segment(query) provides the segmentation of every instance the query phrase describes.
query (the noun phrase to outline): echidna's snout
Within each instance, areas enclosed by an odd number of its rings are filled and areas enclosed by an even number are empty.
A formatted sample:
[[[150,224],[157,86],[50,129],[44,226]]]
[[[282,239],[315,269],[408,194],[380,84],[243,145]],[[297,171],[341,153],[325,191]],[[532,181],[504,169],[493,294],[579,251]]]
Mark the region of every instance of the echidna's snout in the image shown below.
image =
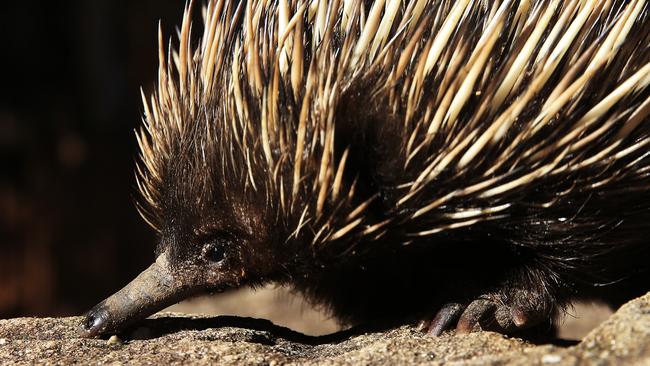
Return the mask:
[[[127,285],[119,291],[97,305],[86,313],[81,325],[81,335],[91,337],[116,331],[131,323],[146,317],[151,314],[168,306],[187,296],[192,287],[182,283],[176,279],[171,270],[165,253],[162,253],[150,267],[145,270]]]

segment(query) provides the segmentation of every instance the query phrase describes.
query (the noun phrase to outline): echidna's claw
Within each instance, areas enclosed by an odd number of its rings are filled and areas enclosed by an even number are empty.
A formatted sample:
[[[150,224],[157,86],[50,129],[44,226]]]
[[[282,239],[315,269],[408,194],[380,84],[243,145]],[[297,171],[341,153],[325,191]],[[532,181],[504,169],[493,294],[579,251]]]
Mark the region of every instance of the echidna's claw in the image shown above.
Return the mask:
[[[496,313],[497,307],[495,303],[486,299],[477,299],[470,303],[461,315],[456,327],[456,332],[462,334],[482,329],[481,324],[490,324]]]
[[[447,303],[438,311],[433,319],[429,321],[423,321],[419,327],[422,331],[426,331],[429,335],[438,336],[444,331],[453,327],[453,325],[457,322],[465,307],[458,303]]]

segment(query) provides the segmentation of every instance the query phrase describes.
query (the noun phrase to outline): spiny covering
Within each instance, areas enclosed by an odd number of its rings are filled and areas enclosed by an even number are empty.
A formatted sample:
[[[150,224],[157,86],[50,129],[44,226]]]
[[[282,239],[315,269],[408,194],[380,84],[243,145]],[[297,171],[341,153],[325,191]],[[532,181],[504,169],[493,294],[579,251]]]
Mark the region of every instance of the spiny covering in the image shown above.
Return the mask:
[[[650,42],[649,6],[646,1],[591,0],[551,1],[415,0],[341,1],[255,0],[238,2],[213,0],[203,8],[204,30],[197,47],[192,47],[192,4],[186,5],[177,52],[170,45],[166,54],[161,31],[158,87],[149,100],[143,96],[145,109],[144,129],[138,134],[142,163],[138,171],[142,216],[160,231],[170,194],[179,194],[167,182],[188,180],[183,198],[205,206],[216,194],[258,200],[288,229],[289,238],[301,238],[320,248],[343,240],[348,248],[362,242],[371,247],[374,240],[390,232],[402,244],[458,228],[469,229],[490,221],[516,233],[518,227],[541,227],[539,232],[512,238],[515,243],[547,236],[556,243],[602,237],[623,220],[650,211]],[[555,227],[575,230],[555,233]],[[567,257],[580,261],[579,252]]]

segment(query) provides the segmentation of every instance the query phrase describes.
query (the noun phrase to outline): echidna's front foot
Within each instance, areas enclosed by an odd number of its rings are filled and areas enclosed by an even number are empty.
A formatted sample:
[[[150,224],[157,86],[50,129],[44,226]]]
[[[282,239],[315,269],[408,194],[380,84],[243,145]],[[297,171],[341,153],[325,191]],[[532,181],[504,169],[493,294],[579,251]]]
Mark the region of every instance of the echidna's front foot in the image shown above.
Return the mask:
[[[535,326],[545,319],[541,312],[533,309],[521,306],[510,305],[489,296],[476,299],[467,305],[456,303],[449,303],[443,306],[431,320],[423,320],[418,328],[436,337],[446,330],[455,328],[457,333],[467,333],[479,330],[486,330],[504,333],[512,333]]]

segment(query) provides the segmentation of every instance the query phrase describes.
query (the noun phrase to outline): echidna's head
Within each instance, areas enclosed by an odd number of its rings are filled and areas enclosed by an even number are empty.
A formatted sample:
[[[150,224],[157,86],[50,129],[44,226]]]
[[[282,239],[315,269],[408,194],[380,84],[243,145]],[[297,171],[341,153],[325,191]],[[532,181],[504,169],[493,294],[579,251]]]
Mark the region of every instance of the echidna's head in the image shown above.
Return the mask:
[[[206,108],[198,108],[180,117],[167,114],[159,120],[147,108],[146,119],[148,126],[138,137],[142,150],[141,163],[138,170],[138,185],[143,197],[136,203],[142,215],[159,234],[155,262],[124,288],[96,306],[87,314],[83,326],[85,335],[89,336],[116,331],[128,324],[183,299],[199,294],[219,292],[249,284],[253,285],[276,279],[286,260],[287,245],[277,245],[285,234],[272,187],[266,186],[264,164],[258,161],[250,161],[250,166],[244,159],[260,159],[260,156],[246,156],[240,152],[236,142],[226,140],[232,136],[224,126],[224,117],[213,113],[219,100],[206,101]],[[155,109],[163,110],[163,104],[156,101]],[[180,103],[183,97],[169,95]],[[256,149],[250,148],[250,153],[255,155]]]
[[[244,191],[238,176],[229,170],[230,177],[223,174],[220,163],[212,160],[203,161],[201,145],[207,144],[206,135],[197,130],[192,142],[186,143],[180,140],[172,146],[165,158],[159,160],[160,177],[152,180],[140,179],[142,189],[151,194],[152,203],[143,202],[140,208],[144,215],[158,231],[158,244],[155,262],[124,288],[96,306],[87,314],[83,325],[84,333],[88,336],[117,331],[124,326],[185,298],[198,294],[219,292],[244,285],[262,283],[279,275],[279,264],[283,262],[282,246],[275,245],[278,236],[273,234],[265,199],[252,189]],[[210,149],[204,146],[206,154],[222,153]]]
[[[289,246],[277,244],[285,236],[270,187],[253,187],[251,181],[263,185],[265,172],[258,164],[242,162],[242,155],[228,150],[237,148],[233,142],[222,141],[218,135],[222,131],[221,116],[211,115],[202,109],[186,116],[184,127],[166,121],[155,127],[153,117],[147,112],[147,121],[150,125],[149,136],[144,133],[138,136],[143,149],[142,163],[139,169],[138,185],[144,197],[137,204],[142,215],[158,233],[158,242],[155,262],[124,288],[92,309],[87,315],[83,326],[85,334],[89,336],[118,330],[125,325],[192,295],[219,292],[249,284],[253,285],[278,278]]]
[[[84,335],[91,336],[116,331],[128,324],[189,296],[291,277],[291,266],[303,266],[300,258],[312,255],[325,243],[346,240],[362,228],[368,233],[378,229],[360,225],[368,201],[354,198],[354,185],[345,174],[347,151],[334,151],[333,111],[322,103],[333,96],[322,96],[331,85],[315,80],[325,75],[335,75],[336,63],[304,67],[301,57],[295,59],[289,70],[274,46],[263,43],[276,41],[266,36],[264,27],[244,27],[254,14],[250,9],[242,10],[243,3],[228,2],[217,11],[212,1],[207,12],[206,24],[216,23],[207,29],[197,50],[190,46],[190,14],[187,8],[181,30],[179,51],[166,55],[160,38],[160,68],[157,89],[149,99],[144,97],[144,127],[137,135],[141,151],[141,163],[138,167],[138,187],[142,197],[137,204],[142,216],[160,234],[156,261],[129,284],[88,312],[82,326]],[[228,19],[225,14],[236,14],[239,18]]]

